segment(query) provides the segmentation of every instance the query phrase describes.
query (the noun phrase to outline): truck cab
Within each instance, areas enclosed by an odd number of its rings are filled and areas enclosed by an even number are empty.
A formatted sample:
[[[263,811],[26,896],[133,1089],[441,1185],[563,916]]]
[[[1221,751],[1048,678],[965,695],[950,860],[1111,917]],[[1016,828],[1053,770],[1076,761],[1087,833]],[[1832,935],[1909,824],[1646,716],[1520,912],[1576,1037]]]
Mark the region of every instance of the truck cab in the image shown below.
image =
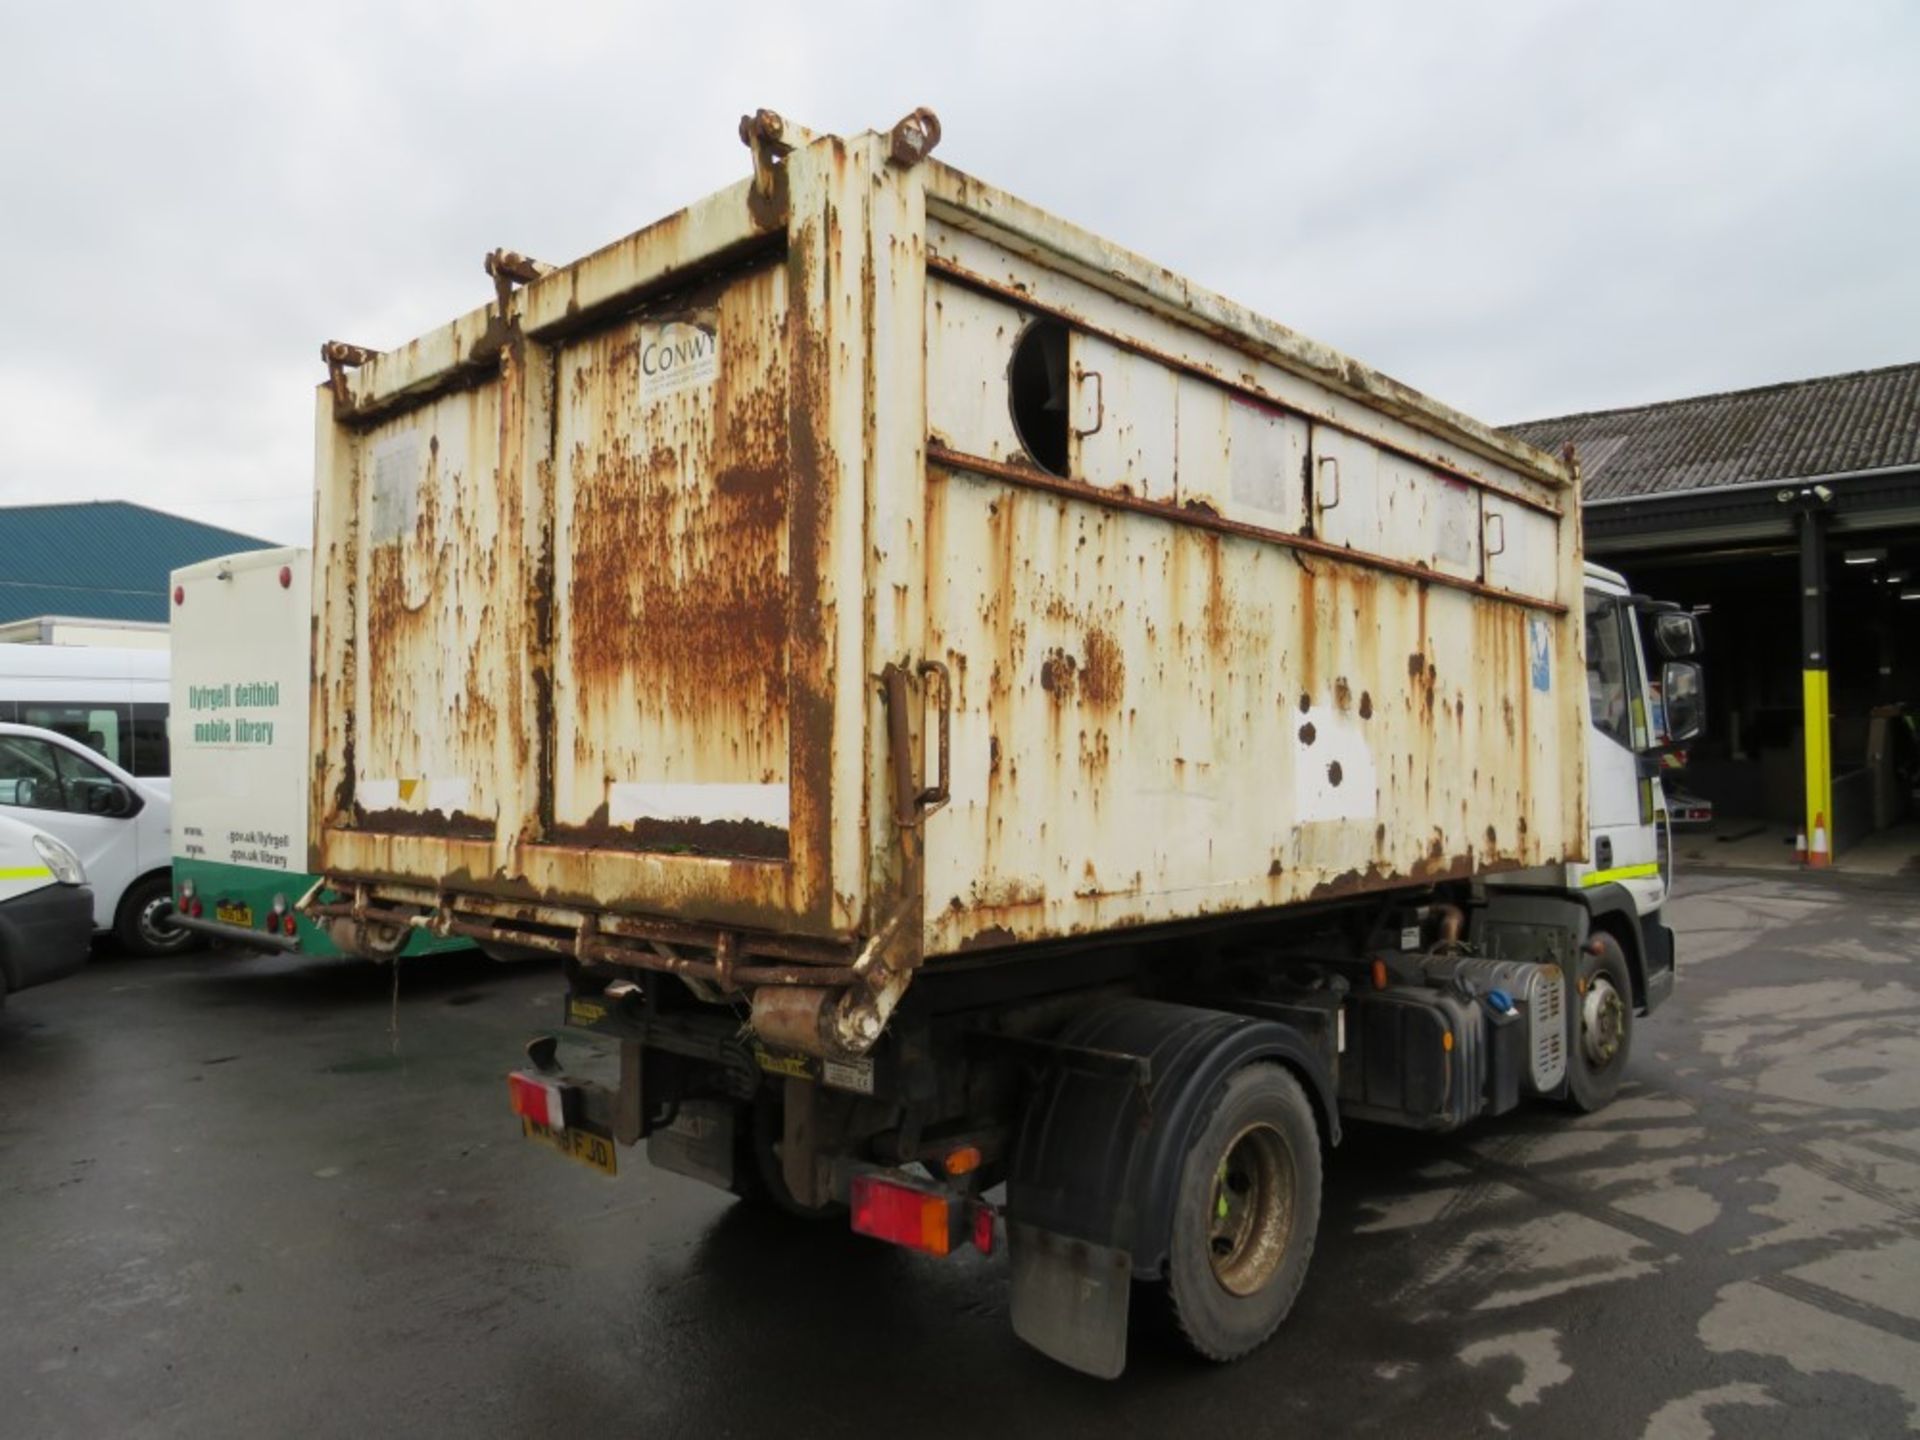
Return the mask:
[[[1647,1014],[1670,994],[1675,976],[1675,943],[1662,913],[1672,886],[1671,817],[1661,779],[1661,759],[1702,732],[1704,716],[1698,621],[1672,604],[1635,594],[1621,574],[1589,562],[1585,566],[1586,685],[1590,712],[1586,741],[1588,842],[1585,860],[1490,878],[1490,885],[1559,891],[1578,898],[1595,927],[1618,943],[1632,977],[1632,1009]],[[1661,665],[1657,676],[1648,663],[1649,642]],[[1613,998],[1603,994],[1595,1004],[1604,1008]]]

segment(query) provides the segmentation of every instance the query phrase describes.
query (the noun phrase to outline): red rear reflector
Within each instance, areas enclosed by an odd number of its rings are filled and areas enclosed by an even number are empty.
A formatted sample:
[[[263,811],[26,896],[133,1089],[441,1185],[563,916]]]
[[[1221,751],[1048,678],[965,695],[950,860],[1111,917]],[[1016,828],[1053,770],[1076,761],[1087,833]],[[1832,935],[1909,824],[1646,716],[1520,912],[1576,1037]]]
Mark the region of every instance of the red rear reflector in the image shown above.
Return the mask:
[[[972,1213],[972,1244],[980,1253],[988,1255],[992,1254],[995,1235],[995,1212],[992,1206],[983,1201],[976,1203]]]
[[[279,571],[279,582],[282,588],[290,588],[292,577],[290,567],[282,566]]]
[[[173,598],[176,605],[180,605],[184,603],[184,588],[180,586],[175,586],[173,593]]]
[[[950,1250],[949,1208],[946,1198],[877,1176],[859,1174],[852,1179],[850,1196],[853,1231],[926,1253],[944,1257]]]
[[[512,1112],[517,1115],[554,1130],[565,1130],[563,1088],[559,1082],[540,1078],[525,1072],[513,1072],[508,1075]]]

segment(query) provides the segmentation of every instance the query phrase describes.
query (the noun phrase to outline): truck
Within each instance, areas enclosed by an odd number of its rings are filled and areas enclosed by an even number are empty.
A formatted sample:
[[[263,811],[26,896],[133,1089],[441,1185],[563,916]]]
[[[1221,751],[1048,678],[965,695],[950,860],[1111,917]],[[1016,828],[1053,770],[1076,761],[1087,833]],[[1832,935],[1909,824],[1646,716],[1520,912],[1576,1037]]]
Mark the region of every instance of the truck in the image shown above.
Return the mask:
[[[1014,1333],[1072,1368],[1119,1375],[1134,1301],[1167,1306],[1196,1352],[1229,1361],[1271,1337],[1303,1284],[1319,1217],[1323,1158],[1352,1122],[1442,1132],[1538,1098],[1596,1110],[1619,1088],[1635,1027],[1674,984],[1657,751],[1697,731],[1701,680],[1693,619],[1582,563],[1576,457],[1547,455],[932,157],[941,129],[926,109],[881,132],[816,135],[764,109],[740,122],[750,161],[738,182],[571,264],[490,252],[491,302],[393,351],[329,341],[318,399],[311,866],[335,897],[308,904],[343,951],[380,957],[420,930],[561,958],[566,1008],[508,1078],[507,1101],[527,1137],[612,1174],[621,1149],[757,1202],[937,1256],[1005,1247]],[[1663,654],[1664,737],[1651,730],[1645,638]]]
[[[273,547],[212,558],[176,569],[170,575],[171,868],[172,902],[168,924],[178,932],[240,949],[328,957],[338,955],[324,928],[299,913],[295,903],[318,882],[307,868],[312,553],[304,547]],[[472,947],[469,940],[441,940],[419,931],[401,949],[409,955]]]

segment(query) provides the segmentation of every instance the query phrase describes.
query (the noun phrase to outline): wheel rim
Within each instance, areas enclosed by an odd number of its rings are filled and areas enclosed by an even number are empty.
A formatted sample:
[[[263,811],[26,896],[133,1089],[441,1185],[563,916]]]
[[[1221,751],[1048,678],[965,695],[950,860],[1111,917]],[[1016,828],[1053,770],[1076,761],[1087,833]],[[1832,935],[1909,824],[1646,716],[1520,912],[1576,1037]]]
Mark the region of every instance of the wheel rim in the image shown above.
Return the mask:
[[[144,944],[152,948],[164,950],[178,948],[190,938],[188,932],[165,923],[165,917],[171,913],[171,899],[166,896],[157,896],[141,906],[137,914],[136,926]]]
[[[1218,1283],[1231,1294],[1245,1296],[1256,1293],[1272,1279],[1287,1248],[1293,1217],[1294,1170],[1291,1153],[1277,1128],[1261,1122],[1244,1128],[1228,1146],[1215,1171],[1209,1210],[1208,1245],[1211,1268]]]
[[[1594,1067],[1606,1067],[1620,1051],[1625,1029],[1625,1006],[1619,991],[1605,975],[1596,975],[1590,981],[1582,1002],[1582,1037],[1585,1056]]]

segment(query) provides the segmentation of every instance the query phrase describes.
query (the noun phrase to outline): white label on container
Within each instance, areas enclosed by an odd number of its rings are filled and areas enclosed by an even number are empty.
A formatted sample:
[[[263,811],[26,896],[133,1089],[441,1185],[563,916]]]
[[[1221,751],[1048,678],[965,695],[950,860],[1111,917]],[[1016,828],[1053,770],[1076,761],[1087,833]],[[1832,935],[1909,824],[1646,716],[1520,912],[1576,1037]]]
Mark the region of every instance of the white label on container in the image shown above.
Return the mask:
[[[1301,715],[1294,752],[1294,812],[1302,823],[1371,820],[1378,809],[1378,782],[1375,763],[1362,723],[1340,708],[1314,706]]]
[[[395,778],[361,777],[356,783],[355,799],[361,808],[370,812],[390,810],[398,807],[400,803],[400,781]]]
[[[671,319],[641,322],[639,352],[642,400],[654,400],[694,387],[712,385],[717,375],[719,357],[718,311],[704,310]]]
[[[468,810],[471,805],[471,783],[466,777],[430,777],[427,782],[425,808],[430,811],[438,811],[450,816]]]
[[[789,826],[790,794],[786,784],[613,782],[608,787],[608,821],[615,826],[629,825],[640,819],[728,822],[752,821],[783,830]]]
[[[825,1084],[842,1090],[869,1095],[874,1093],[873,1062],[869,1059],[846,1061],[822,1059],[821,1079]]]
[[[373,445],[369,525],[370,542],[375,545],[391,542],[411,534],[416,527],[419,505],[419,494],[424,477],[419,456],[420,446],[418,429],[410,429],[384,438]]]

